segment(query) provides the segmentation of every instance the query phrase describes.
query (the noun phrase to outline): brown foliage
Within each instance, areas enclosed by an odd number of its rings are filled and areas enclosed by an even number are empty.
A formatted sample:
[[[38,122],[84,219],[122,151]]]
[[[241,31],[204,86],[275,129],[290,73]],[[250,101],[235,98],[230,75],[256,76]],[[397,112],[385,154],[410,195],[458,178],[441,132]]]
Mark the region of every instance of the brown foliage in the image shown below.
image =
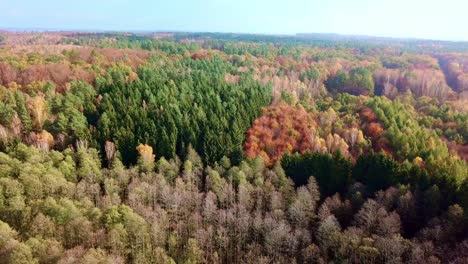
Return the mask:
[[[49,150],[53,147],[54,143],[54,139],[52,135],[48,132],[46,130],[42,130],[42,131],[38,133],[32,132],[29,134],[26,141],[32,145],[39,149],[45,150]]]
[[[204,59],[211,59],[211,55],[205,50],[199,50],[201,51],[194,52],[191,56],[191,58],[195,60]]]
[[[386,68],[378,70],[374,74],[374,78],[378,89],[379,87],[380,89],[380,94],[384,95],[388,97],[392,97],[398,92],[397,87],[400,82],[402,75],[401,71],[397,69],[384,69]]]
[[[237,84],[239,81],[240,80],[240,76],[238,75],[226,74],[224,78],[226,82],[226,83],[233,84]]]
[[[59,92],[65,91],[68,83],[73,80],[79,80],[84,81],[90,84],[94,82],[96,71],[90,67],[94,64],[104,70],[116,63],[122,62],[130,67],[134,70],[149,58],[149,51],[110,48],[100,49],[96,48],[56,45],[37,45],[33,46],[29,45],[24,48],[12,47],[4,50],[2,54],[14,58],[13,62],[0,62],[0,85],[6,86],[10,83],[15,82],[22,86],[26,86],[34,82],[42,81],[45,82],[51,82],[55,84]],[[47,61],[53,56],[59,59],[51,63]]]
[[[442,139],[447,145],[450,151],[457,153],[459,157],[467,161],[468,161],[468,146],[466,143],[465,145],[459,144],[453,141],[450,141],[445,138],[442,138]]]
[[[124,62],[129,65],[134,69],[138,66],[146,61],[149,57],[149,52],[142,50],[123,49],[109,48],[103,49],[96,49],[96,53],[97,52],[103,55],[106,59],[108,63]]]
[[[412,71],[408,74],[405,75],[408,84],[408,88],[417,96],[424,96],[435,97],[444,102],[453,92],[448,86],[445,81],[445,77],[440,70],[428,69],[418,69]]]
[[[360,112],[360,116],[363,121],[368,123],[373,122],[374,122],[378,119],[377,118],[375,114],[371,108],[367,107],[363,107]]]
[[[23,86],[29,85],[31,83],[40,81],[45,82],[49,81],[55,84],[59,90],[63,90],[66,86],[67,83],[74,79],[76,79],[73,73],[69,64],[65,63],[52,63],[54,64],[36,65],[32,65],[21,71],[18,75],[17,82]],[[87,77],[87,81],[91,80]]]
[[[3,127],[5,126],[0,125],[0,142],[5,143],[8,141],[8,137],[9,137],[7,128]]]
[[[105,148],[106,158],[109,166],[110,168],[110,164],[111,165],[114,158],[115,152],[116,152],[116,148],[114,143],[110,141],[106,141],[105,144]]]
[[[444,54],[439,56],[439,60],[442,68],[446,77],[448,84],[458,92],[460,93],[468,90],[468,57],[463,54]]]
[[[3,62],[0,62],[0,85],[6,86],[10,83],[16,81],[17,75],[17,73],[15,69],[11,66],[10,65]]]

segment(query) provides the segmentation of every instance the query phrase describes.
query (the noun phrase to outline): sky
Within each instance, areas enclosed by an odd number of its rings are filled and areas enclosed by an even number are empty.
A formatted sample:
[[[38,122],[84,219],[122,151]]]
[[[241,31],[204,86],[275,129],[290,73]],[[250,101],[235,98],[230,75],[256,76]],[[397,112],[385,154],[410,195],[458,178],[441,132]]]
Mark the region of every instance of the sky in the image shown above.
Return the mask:
[[[138,0],[0,0],[0,28],[7,29],[89,30],[96,31],[104,30],[117,31],[180,31],[203,32],[223,32],[277,34],[314,33],[336,33],[340,34],[451,40],[468,40],[468,0],[462,0],[288,0],[284,1],[272,0]]]

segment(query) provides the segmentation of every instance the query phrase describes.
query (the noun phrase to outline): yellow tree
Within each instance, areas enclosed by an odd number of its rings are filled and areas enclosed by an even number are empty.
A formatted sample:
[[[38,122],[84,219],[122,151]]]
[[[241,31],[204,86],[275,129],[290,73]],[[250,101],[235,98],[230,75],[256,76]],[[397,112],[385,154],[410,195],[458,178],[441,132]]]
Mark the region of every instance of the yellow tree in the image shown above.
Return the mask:
[[[150,146],[145,144],[141,144],[136,148],[140,155],[139,159],[138,160],[138,164],[141,171],[146,171],[144,172],[152,171],[154,168],[154,164],[155,156],[153,153],[153,148]]]
[[[29,111],[33,118],[33,124],[34,128],[39,130],[41,129],[44,122],[47,118],[47,105],[45,99],[41,96],[34,96],[36,97],[28,98],[27,103]]]

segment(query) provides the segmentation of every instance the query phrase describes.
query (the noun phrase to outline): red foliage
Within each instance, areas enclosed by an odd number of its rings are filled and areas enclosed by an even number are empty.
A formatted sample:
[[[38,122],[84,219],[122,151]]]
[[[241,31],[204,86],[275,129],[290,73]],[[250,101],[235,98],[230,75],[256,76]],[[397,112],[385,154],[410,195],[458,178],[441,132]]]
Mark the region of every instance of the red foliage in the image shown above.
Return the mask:
[[[374,140],[381,136],[384,132],[384,130],[381,125],[378,121],[376,116],[374,112],[371,108],[367,107],[363,107],[360,111],[360,116],[362,123],[365,128],[364,131],[365,131],[365,135],[369,137],[373,140]]]
[[[247,132],[246,142],[244,147],[246,156],[252,158],[256,157],[259,155],[263,157],[267,165],[272,165],[286,153],[301,151],[311,150],[314,145],[316,124],[311,114],[302,108],[298,108],[287,105],[281,104],[275,106],[271,106],[267,108],[262,116],[256,120],[251,128]]]
[[[371,139],[373,148],[377,152],[382,152],[388,155],[392,155],[392,151],[391,147],[390,142],[387,138],[382,136],[385,132],[382,126],[379,122],[373,110],[369,107],[365,107],[360,110],[360,116],[362,123],[362,125],[365,135]]]

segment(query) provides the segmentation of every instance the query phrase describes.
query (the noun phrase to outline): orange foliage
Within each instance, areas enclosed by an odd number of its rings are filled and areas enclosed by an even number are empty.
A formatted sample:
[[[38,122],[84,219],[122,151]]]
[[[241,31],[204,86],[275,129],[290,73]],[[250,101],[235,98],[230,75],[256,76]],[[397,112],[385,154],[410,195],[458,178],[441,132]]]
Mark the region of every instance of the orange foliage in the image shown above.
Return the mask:
[[[247,139],[244,147],[247,157],[253,158],[259,155],[263,157],[267,165],[272,165],[286,153],[297,152],[302,152],[309,150],[323,151],[322,145],[323,141],[316,136],[316,124],[311,114],[301,107],[294,107],[284,104],[280,104],[275,106],[271,106],[267,108],[262,116],[256,120],[251,128],[247,132]]]
[[[372,138],[373,139],[380,137],[384,132],[384,131],[382,127],[379,123],[375,122],[373,122],[369,124],[366,129],[366,135]]]
[[[285,154],[298,152],[302,153],[307,152],[334,153],[338,150],[344,157],[351,157],[350,151],[351,147],[364,142],[363,132],[356,128],[351,128],[340,133],[332,132],[331,124],[336,120],[337,116],[333,109],[323,112],[316,116],[314,116],[301,107],[295,107],[281,103],[269,107],[264,110],[264,114],[254,122],[252,127],[247,131],[246,140],[244,147],[245,155],[250,158],[254,158],[260,155],[264,160],[266,165],[271,166]],[[320,134],[325,133],[325,138],[320,137],[318,129],[319,123],[321,128]],[[341,133],[344,137],[340,136]]]
[[[331,153],[335,153],[333,152],[340,151],[345,156],[349,156],[348,151],[349,146],[348,145],[343,138],[336,134],[329,134],[326,139],[326,144],[327,150]]]
[[[390,141],[385,137],[381,137],[385,132],[382,126],[377,119],[376,115],[371,108],[367,107],[363,107],[360,111],[360,117],[362,122],[362,126],[365,134],[367,136],[372,140],[372,144],[373,148],[376,152],[382,152],[388,155],[392,155],[392,151],[390,147]]]
[[[140,155],[142,161],[146,163],[151,163],[154,161],[155,157],[155,155],[153,155],[153,148],[150,146],[145,144],[141,144],[136,148]]]

